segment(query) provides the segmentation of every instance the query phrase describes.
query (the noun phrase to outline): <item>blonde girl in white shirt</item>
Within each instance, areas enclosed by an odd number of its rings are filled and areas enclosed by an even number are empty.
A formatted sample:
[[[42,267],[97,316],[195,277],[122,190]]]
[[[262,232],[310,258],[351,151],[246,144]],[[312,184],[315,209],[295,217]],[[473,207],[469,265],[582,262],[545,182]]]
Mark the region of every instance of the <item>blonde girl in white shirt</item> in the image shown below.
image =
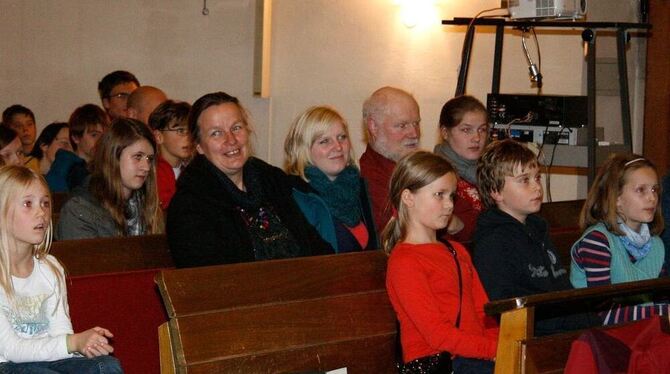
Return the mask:
[[[5,166],[0,169],[0,373],[122,373],[119,361],[108,355],[114,351],[108,340],[113,335],[106,329],[98,327],[74,334],[68,312],[66,287],[63,268],[55,258],[48,254],[52,236],[51,213],[51,197],[46,183],[42,176],[24,166]]]

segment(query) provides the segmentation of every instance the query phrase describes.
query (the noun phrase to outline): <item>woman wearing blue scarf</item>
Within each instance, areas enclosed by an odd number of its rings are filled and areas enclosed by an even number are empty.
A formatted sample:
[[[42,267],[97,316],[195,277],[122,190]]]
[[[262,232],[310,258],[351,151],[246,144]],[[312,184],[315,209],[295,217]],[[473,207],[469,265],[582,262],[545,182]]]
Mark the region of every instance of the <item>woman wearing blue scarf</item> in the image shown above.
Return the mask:
[[[665,257],[665,249],[659,235],[664,226],[659,204],[659,179],[654,165],[648,160],[639,156],[615,154],[603,165],[590,190],[581,213],[580,223],[585,232],[572,248],[571,281],[574,287],[579,288],[652,279],[668,274],[664,263]],[[668,315],[668,304],[656,304],[645,295],[625,300],[619,300],[608,310],[602,313],[603,323],[608,325],[649,318],[655,315]]]
[[[316,106],[308,109],[296,118],[291,127],[285,141],[286,172],[291,175],[299,176],[310,185],[303,188],[294,188],[293,197],[307,219],[316,229],[325,241],[330,243],[337,253],[374,249],[379,247],[374,227],[367,188],[354,162],[353,152],[346,123],[340,114],[332,108],[324,106]]]

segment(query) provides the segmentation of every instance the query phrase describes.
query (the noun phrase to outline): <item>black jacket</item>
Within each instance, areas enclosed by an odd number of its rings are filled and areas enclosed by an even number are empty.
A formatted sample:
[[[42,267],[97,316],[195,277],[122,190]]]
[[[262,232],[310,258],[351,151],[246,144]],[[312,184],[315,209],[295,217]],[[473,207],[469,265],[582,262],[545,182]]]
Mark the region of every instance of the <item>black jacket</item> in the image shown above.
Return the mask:
[[[550,241],[547,222],[535,214],[528,215],[524,225],[508,214],[496,208],[491,208],[479,215],[473,239],[474,243],[472,260],[490,300],[496,300],[542,293],[572,289],[567,270],[561,265],[554,246]],[[566,312],[555,309],[536,312],[536,334],[540,335],[587,327],[598,321],[591,316],[573,316],[566,318],[554,318]],[[567,314],[577,312],[568,310]]]
[[[169,246],[176,266],[179,268],[255,261],[252,242],[244,222],[231,198],[224,188],[217,169],[204,157],[199,155],[188,166],[177,181],[177,190],[169,206],[166,229]],[[292,189],[299,179],[287,176],[282,170],[253,157],[245,163],[245,171],[251,168],[259,178],[260,185],[267,199],[264,203],[272,207],[285,227],[289,230],[301,249],[301,256],[325,254],[333,253],[332,249],[318,234],[306,220],[291,197]]]

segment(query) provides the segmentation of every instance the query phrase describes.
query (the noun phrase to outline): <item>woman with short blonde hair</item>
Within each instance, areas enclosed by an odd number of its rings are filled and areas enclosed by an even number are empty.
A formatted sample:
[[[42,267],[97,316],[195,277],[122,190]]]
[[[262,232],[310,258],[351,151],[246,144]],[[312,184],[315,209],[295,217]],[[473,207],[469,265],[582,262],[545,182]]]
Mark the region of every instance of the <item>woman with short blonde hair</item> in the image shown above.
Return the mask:
[[[294,120],[285,141],[285,168],[288,174],[299,176],[309,184],[309,188],[302,190],[297,186],[293,191],[293,197],[310,223],[315,227],[324,240],[328,241],[337,253],[379,248],[372,216],[367,188],[355,163],[355,159],[346,122],[335,109],[325,106],[316,106],[307,109]]]

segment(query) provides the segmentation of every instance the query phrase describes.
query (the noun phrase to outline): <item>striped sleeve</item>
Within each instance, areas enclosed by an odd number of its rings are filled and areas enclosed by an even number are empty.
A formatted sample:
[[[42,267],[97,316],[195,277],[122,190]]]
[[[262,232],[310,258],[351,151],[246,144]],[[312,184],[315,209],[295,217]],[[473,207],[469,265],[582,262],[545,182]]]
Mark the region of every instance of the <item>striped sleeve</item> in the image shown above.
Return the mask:
[[[666,303],[662,303],[649,305],[632,305],[616,304],[616,303],[611,306],[610,310],[599,314],[603,320],[603,325],[613,325],[628,322],[646,319],[656,316],[667,316],[670,312],[670,305]]]
[[[611,284],[610,270],[611,254],[607,237],[601,231],[593,231],[588,234],[580,241],[574,258],[578,265],[585,271],[587,287],[602,285],[607,285]]]

